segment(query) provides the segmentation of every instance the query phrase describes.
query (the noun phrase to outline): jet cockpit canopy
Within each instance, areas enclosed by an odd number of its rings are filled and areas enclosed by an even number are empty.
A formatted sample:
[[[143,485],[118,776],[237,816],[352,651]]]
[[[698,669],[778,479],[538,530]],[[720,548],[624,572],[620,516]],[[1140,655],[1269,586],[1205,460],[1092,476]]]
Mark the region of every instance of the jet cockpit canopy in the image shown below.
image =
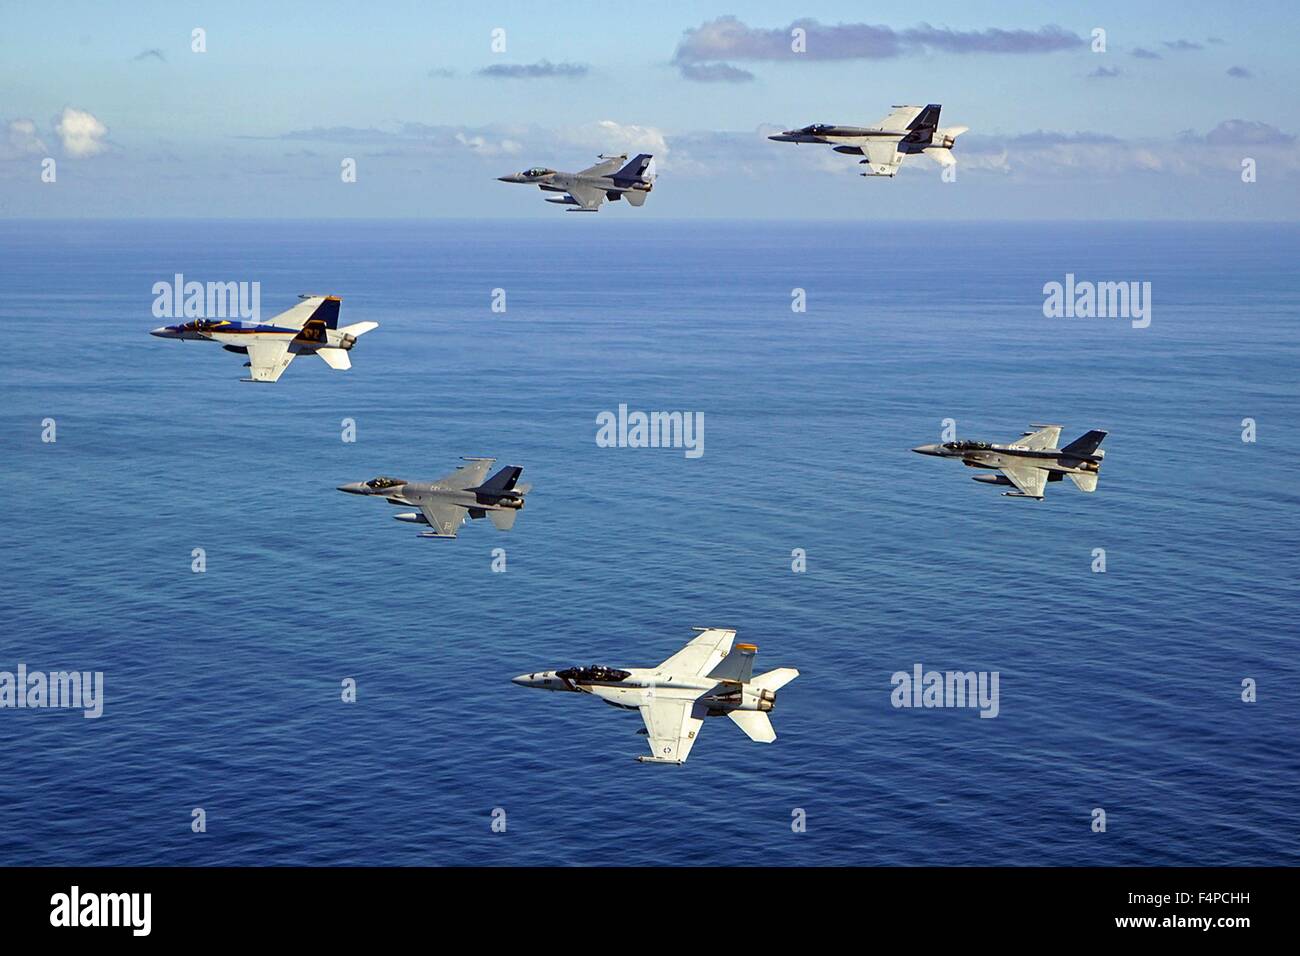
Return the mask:
[[[535,167],[524,171],[523,175],[530,178],[536,178],[554,173],[555,171],[551,169],[542,167]]]
[[[988,443],[980,441],[966,440],[945,442],[942,447],[948,450],[957,451],[987,450],[991,447]]]
[[[366,487],[376,490],[384,489],[399,485],[406,484],[402,480],[384,476],[380,476],[365,482]]]
[[[566,680],[578,682],[616,682],[624,680],[630,676],[630,672],[616,669],[601,665],[592,665],[587,667],[573,667],[562,670],[556,672],[556,676]]]

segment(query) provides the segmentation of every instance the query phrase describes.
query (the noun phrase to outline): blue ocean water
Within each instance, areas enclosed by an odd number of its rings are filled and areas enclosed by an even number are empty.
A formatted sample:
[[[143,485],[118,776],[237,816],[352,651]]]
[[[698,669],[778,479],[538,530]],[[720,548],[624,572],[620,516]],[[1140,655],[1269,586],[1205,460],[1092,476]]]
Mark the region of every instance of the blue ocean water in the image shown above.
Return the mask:
[[[0,709],[0,864],[1300,864],[1295,443],[1300,342],[1297,225],[699,223],[560,216],[535,222],[0,222],[0,411],[7,510],[0,532],[0,669],[104,671],[105,714]],[[640,719],[591,700],[512,686],[516,673],[571,664],[651,665],[677,651],[696,625],[728,626],[759,647],[758,668],[799,667],[772,714],[779,740],[758,746],[725,720],[709,720],[684,767],[638,765]],[[343,322],[378,320],[343,374],[301,357],[275,386],[242,385],[240,359],[213,346],[151,339],[153,283],[180,274],[202,281],[260,281],[264,316],[309,291],[343,296]],[[521,464],[536,490],[509,535],[476,521],[454,541],[422,540],[384,504],[338,494],[336,485],[382,474],[431,479],[464,454]],[[1098,493],[1053,483],[1043,503],[1005,499],[956,464],[910,454],[910,446],[937,440],[945,417],[966,437],[1008,441],[1034,422],[1063,422],[1065,439],[1094,427],[1110,431]],[[1000,714],[893,708],[890,675],[914,667],[1000,672]],[[1044,318],[1042,285],[1065,278],[1152,282],[1152,322]],[[705,412],[705,451],[597,448],[595,417],[618,407]],[[340,681],[357,680],[359,701],[341,703]],[[1241,702],[1242,679],[1257,681],[1258,702]],[[193,808],[206,810],[207,833],[191,833]],[[507,572],[490,570],[495,547],[507,549]],[[807,312],[791,311],[792,289],[806,289]],[[1107,811],[1106,833],[1091,832],[1093,808]],[[1257,421],[1258,442],[1240,440],[1245,417]],[[193,548],[205,549],[207,572],[191,573]],[[806,549],[807,572],[791,573],[794,548]],[[40,441],[44,418],[56,420],[57,442]],[[1106,549],[1106,573],[1092,572],[1093,548]]]

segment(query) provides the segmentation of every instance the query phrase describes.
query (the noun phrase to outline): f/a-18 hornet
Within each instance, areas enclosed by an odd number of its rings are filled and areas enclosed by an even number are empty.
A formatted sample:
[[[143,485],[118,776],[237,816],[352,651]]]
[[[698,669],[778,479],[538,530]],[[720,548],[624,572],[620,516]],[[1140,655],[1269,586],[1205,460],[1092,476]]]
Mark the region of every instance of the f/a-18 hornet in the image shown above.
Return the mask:
[[[894,106],[892,112],[873,127],[854,127],[831,124],[815,124],[768,137],[773,141],[832,145],[836,152],[864,156],[860,163],[866,165],[868,171],[860,175],[893,177],[906,156],[924,154],[942,166],[953,166],[956,162],[952,152],[956,137],[969,130],[966,125],[939,129],[940,103],[923,106]]]
[[[251,377],[241,381],[275,383],[298,353],[316,354],[331,368],[342,370],[351,368],[350,352],[361,335],[378,327],[378,322],[368,321],[338,328],[341,299],[336,296],[302,295],[298,304],[264,322],[248,323],[223,319],[199,319],[151,330],[152,335],[166,338],[218,342],[228,351],[247,355]]]
[[[477,519],[488,517],[497,528],[503,531],[510,530],[531,486],[517,483],[523,468],[507,465],[485,481],[486,472],[496,459],[465,457],[467,463],[446,476],[430,482],[414,482],[386,476],[340,486],[338,490],[352,494],[383,497],[389,504],[418,507],[418,511],[394,515],[395,520],[429,526],[433,530],[421,532],[420,537],[455,538],[459,528],[466,518]]]
[[[794,668],[779,668],[751,677],[756,645],[733,643],[735,630],[697,627],[698,636],[657,667],[620,669],[597,665],[531,673],[512,678],[515,684],[548,690],[589,694],[618,708],[641,711],[652,755],[636,758],[643,762],[681,764],[686,761],[705,717],[727,716],[754,741],[768,743],[777,738],[768,715],[775,705],[777,691],[800,674]]]
[[[1042,499],[1046,483],[1060,481],[1067,475],[1082,492],[1095,492],[1105,452],[1099,447],[1107,435],[1106,431],[1092,430],[1062,448],[1057,448],[1061,429],[1060,425],[1032,425],[1037,431],[1027,432],[1019,439],[1005,445],[966,440],[917,446],[911,450],[920,454],[959,459],[969,467],[999,470],[999,475],[974,475],[972,480],[997,485],[1014,486],[1017,490],[1003,493],[1010,497]]]
[[[570,206],[569,212],[597,211],[601,203],[607,199],[612,202],[624,198],[633,206],[642,206],[653,187],[656,176],[652,154],[639,154],[629,162],[626,154],[608,156],[600,155],[598,164],[576,173],[562,172],[543,167],[535,167],[522,172],[499,177],[499,181],[536,185],[544,192],[561,193],[565,195],[547,197],[548,202]]]

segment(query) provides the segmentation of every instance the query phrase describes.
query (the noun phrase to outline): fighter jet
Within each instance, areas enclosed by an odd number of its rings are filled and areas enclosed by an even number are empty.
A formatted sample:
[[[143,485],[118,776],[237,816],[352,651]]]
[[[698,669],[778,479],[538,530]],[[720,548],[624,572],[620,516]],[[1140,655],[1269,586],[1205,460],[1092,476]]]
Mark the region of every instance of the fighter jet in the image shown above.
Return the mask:
[[[548,202],[570,206],[569,212],[597,211],[603,200],[617,201],[623,197],[633,206],[642,206],[652,188],[656,177],[652,155],[642,153],[627,163],[627,154],[612,156],[599,155],[601,162],[577,173],[559,172],[550,168],[536,167],[515,174],[499,177],[499,181],[537,185],[542,191],[565,194],[561,196],[546,197]]]
[[[622,669],[596,665],[530,673],[513,678],[513,684],[546,690],[585,693],[621,709],[640,710],[652,755],[637,757],[641,762],[683,764],[694,744],[704,717],[727,716],[754,741],[768,743],[776,739],[768,714],[774,708],[777,690],[800,675],[794,668],[778,668],[752,678],[753,659],[758,648],[751,644],[733,645],[735,630],[697,627],[698,636],[657,667]]]
[[[341,300],[336,296],[302,295],[298,304],[263,323],[250,323],[221,319],[198,319],[181,324],[153,329],[150,334],[164,338],[219,342],[225,350],[247,355],[251,376],[242,382],[276,382],[297,354],[317,354],[330,368],[345,370],[351,367],[349,353],[361,335],[378,327],[378,322],[367,321],[341,327],[337,326]]]
[[[956,137],[969,130],[968,126],[956,126],[942,129],[938,128],[941,104],[930,104],[926,106],[894,106],[892,112],[873,127],[853,127],[830,124],[815,124],[768,137],[773,141],[832,145],[836,152],[864,156],[860,163],[868,166],[862,176],[895,176],[905,156],[923,154],[945,167],[955,165],[956,161],[952,153]]]
[[[912,451],[926,455],[959,459],[969,467],[1000,470],[1000,475],[974,475],[972,480],[995,485],[1014,486],[1016,490],[1002,493],[1007,497],[1042,499],[1046,483],[1059,481],[1068,476],[1080,490],[1089,493],[1095,491],[1105,453],[1099,446],[1107,435],[1106,431],[1092,430],[1062,448],[1057,448],[1061,425],[1032,425],[1037,429],[1008,444],[995,444],[966,440],[917,446]]]
[[[413,482],[398,478],[384,477],[339,486],[338,490],[352,494],[384,497],[392,505],[417,507],[419,511],[393,515],[399,521],[426,525],[434,530],[421,532],[419,536],[429,538],[454,538],[466,516],[474,520],[488,516],[497,529],[509,531],[532,486],[516,483],[523,469],[515,466],[504,467],[484,482],[488,469],[496,459],[464,457],[468,464],[459,467],[452,473],[430,482]]]

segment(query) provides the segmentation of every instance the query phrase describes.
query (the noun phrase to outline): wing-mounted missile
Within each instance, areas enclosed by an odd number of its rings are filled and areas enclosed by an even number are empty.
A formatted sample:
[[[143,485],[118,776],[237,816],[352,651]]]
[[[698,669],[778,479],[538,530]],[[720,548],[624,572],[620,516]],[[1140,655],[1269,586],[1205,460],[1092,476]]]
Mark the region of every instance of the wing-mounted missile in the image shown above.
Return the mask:
[[[984,474],[972,476],[972,480],[983,483],[998,485],[1011,485],[1012,483],[1009,479],[1002,475]]]
[[[410,513],[402,513],[393,515],[394,519],[403,522],[429,525],[429,520],[421,513],[415,511]]]
[[[577,206],[580,205],[576,199],[569,195],[567,195],[560,197],[546,197],[546,201],[552,203]]]
[[[833,147],[834,151],[838,153],[856,155],[863,155],[863,150],[859,147],[843,145],[838,145]]]

